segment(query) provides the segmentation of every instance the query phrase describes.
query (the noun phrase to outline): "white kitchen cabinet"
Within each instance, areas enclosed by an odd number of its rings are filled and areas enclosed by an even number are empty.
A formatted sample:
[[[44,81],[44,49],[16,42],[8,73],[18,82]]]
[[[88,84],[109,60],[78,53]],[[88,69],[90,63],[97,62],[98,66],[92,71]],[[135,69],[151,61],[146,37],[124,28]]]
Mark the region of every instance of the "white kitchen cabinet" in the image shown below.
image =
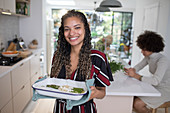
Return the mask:
[[[4,0],[0,0],[0,9],[3,9]]]
[[[40,72],[40,54],[42,53],[38,52],[34,54],[33,58],[30,59],[30,65],[31,77],[32,77],[36,74]]]
[[[13,100],[13,105],[14,113],[21,113],[24,108],[29,101],[31,97],[30,94],[30,75],[29,60],[27,61],[23,63],[22,63],[14,69],[11,72],[12,80],[12,84]]]
[[[0,112],[1,113],[13,113],[13,111],[12,100],[3,108],[2,109]]]
[[[2,10],[4,11],[8,11],[14,13],[16,12],[16,1],[14,0],[0,0],[0,8],[4,9]]]
[[[13,95],[14,97],[17,93],[17,92],[21,90],[27,82],[28,81],[30,80],[29,65],[29,61],[28,61],[26,62],[25,62],[21,64],[17,67],[11,71],[12,81],[12,89]]]
[[[40,75],[40,54],[42,53],[38,52],[34,54],[34,55],[30,60],[30,74],[31,72],[30,76],[31,75],[30,79],[31,83],[31,98],[33,95],[33,91],[32,86],[35,82],[36,81],[37,81]]]
[[[0,68],[3,70],[7,70],[5,71],[0,71],[1,72],[0,81],[0,113],[22,113],[23,110],[27,104],[31,99],[32,95],[32,90],[31,85],[37,80],[40,75],[40,56],[41,50],[36,50],[38,51],[34,51],[32,55],[27,58],[23,58],[25,59],[19,62],[21,63],[16,64],[16,65],[9,67],[9,71],[7,68],[3,67]]]
[[[40,72],[39,74],[39,72],[35,74],[31,79],[31,98],[33,95],[33,91],[32,86],[35,82],[36,81],[38,80]]]
[[[18,92],[16,96],[13,97],[13,103],[14,109],[14,113],[21,113],[22,112],[24,108],[30,100],[30,83],[28,80],[27,84],[25,84],[23,88]]]
[[[7,73],[7,74],[0,78],[0,110],[12,99],[12,95],[11,82],[11,78],[10,73]]]

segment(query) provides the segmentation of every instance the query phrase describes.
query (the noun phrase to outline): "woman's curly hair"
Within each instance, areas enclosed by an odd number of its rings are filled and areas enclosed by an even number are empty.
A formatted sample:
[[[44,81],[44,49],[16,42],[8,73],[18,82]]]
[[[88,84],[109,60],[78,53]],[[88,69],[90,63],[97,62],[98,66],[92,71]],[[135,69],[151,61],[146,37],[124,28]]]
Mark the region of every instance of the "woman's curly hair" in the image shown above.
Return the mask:
[[[89,78],[91,67],[91,55],[90,57],[91,51],[91,47],[92,49],[91,42],[91,35],[89,25],[87,21],[86,16],[82,13],[78,11],[73,10],[69,10],[63,17],[62,15],[61,21],[61,25],[59,29],[59,34],[57,43],[57,49],[54,54],[53,62],[51,70],[51,77],[57,77],[63,65],[65,66],[66,70],[66,77],[67,79],[70,78],[71,74],[71,68],[70,70],[71,65],[70,62],[71,62],[70,58],[71,46],[66,40],[64,36],[64,21],[68,18],[72,17],[76,17],[79,18],[84,25],[85,31],[85,36],[83,42],[83,44],[80,51],[79,58],[79,62],[77,67],[78,71],[77,76],[78,78],[76,79],[80,80],[84,80]]]
[[[140,49],[145,50],[152,52],[158,52],[163,51],[164,47],[165,47],[164,42],[164,41],[161,35],[157,34],[158,33],[151,31],[147,31],[146,29],[146,31],[137,37],[137,45]]]

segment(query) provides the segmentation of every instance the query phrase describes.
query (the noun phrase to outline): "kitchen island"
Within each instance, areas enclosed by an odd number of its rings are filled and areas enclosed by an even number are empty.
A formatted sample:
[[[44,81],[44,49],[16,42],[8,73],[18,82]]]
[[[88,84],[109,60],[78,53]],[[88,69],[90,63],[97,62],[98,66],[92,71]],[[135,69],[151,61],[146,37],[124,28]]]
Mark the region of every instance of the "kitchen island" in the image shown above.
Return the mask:
[[[124,74],[124,73],[120,71],[114,74],[114,80],[109,87],[106,88],[106,97],[105,95],[104,99],[95,99],[95,100],[97,107],[98,113],[132,113],[133,105],[133,100],[134,96],[153,96],[157,97],[161,96],[161,93],[159,92],[151,85],[140,81],[125,75]]]

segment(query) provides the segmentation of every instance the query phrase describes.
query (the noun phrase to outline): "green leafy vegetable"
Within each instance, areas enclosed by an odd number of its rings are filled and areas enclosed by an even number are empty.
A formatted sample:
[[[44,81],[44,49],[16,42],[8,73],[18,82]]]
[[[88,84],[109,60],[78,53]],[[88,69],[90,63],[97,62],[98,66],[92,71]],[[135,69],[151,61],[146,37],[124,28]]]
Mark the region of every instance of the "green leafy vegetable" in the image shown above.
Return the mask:
[[[84,93],[85,92],[83,88],[73,88],[71,92],[76,93]]]
[[[119,62],[115,62],[114,60],[109,63],[110,64],[111,72],[114,73],[119,70],[123,70],[124,66],[125,65],[121,65],[123,64]]]
[[[47,85],[47,87],[51,87],[52,88],[57,89],[61,86],[55,85]]]

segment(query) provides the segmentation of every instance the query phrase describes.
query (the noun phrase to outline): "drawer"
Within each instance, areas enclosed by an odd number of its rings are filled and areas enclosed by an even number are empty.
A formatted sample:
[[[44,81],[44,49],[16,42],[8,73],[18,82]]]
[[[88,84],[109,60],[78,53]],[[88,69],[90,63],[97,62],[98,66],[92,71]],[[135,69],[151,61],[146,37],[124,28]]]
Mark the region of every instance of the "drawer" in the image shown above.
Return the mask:
[[[14,113],[21,113],[27,104],[30,100],[31,99],[30,94],[30,82],[27,82],[26,86],[25,84],[24,86],[17,94],[13,99],[13,101]]]
[[[3,108],[2,109],[0,112],[1,113],[13,113],[12,102],[12,100]]]
[[[7,74],[0,78],[0,109],[10,101],[11,98],[12,100],[12,95],[11,82],[11,78],[10,73],[7,73]]]
[[[33,91],[32,86],[35,82],[36,81],[38,80],[39,76],[39,74],[40,72],[36,73],[31,79],[31,98],[33,95]]]
[[[33,76],[36,72],[40,70],[40,53],[36,53],[32,59],[30,60],[30,64],[31,76]]]
[[[18,91],[24,86],[24,83],[25,85],[28,80],[29,82],[30,76],[29,65],[29,61],[28,61],[26,62],[25,62],[20,65],[11,71],[12,83],[12,88],[13,96],[15,96]]]

